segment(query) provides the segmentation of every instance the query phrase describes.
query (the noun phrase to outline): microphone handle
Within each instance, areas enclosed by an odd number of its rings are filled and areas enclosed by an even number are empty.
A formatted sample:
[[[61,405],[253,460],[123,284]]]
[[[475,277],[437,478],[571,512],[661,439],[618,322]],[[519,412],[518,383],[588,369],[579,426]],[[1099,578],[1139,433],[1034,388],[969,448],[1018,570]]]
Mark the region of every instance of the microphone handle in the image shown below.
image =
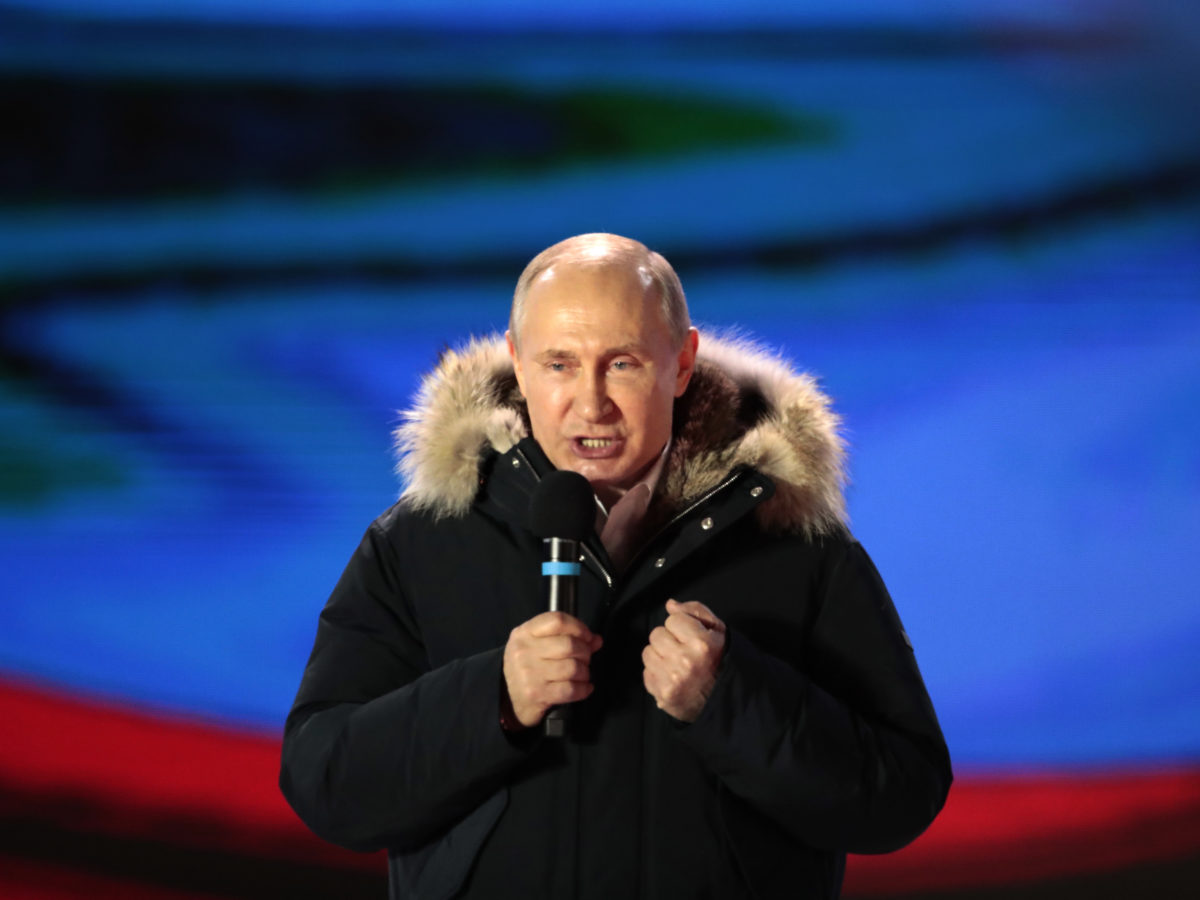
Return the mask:
[[[544,541],[547,551],[547,562],[543,564],[543,573],[546,578],[547,607],[549,611],[560,611],[577,617],[578,605],[579,559],[578,542],[570,539],[548,538]],[[555,706],[549,710],[543,720],[544,734],[548,737],[564,737],[568,729],[570,709],[566,706]]]

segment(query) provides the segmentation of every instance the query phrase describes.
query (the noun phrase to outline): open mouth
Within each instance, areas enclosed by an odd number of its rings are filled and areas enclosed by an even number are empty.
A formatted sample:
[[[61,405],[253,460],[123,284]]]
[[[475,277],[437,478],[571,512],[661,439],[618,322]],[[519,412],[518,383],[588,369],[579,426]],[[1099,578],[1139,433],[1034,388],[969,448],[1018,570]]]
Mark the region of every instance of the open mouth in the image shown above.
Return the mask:
[[[573,452],[576,457],[587,459],[607,459],[622,454],[623,443],[619,437],[578,437],[573,440]]]

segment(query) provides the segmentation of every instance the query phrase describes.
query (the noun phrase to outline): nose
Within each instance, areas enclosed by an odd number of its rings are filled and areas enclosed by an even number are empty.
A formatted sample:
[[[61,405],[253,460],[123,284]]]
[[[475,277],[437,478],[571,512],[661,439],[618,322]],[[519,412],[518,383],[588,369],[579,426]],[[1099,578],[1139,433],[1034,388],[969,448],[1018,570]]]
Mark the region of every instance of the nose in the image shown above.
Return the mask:
[[[613,409],[613,403],[607,392],[606,381],[603,374],[587,372],[580,376],[580,380],[575,398],[575,404],[576,412],[582,420],[590,422],[598,422],[607,416]]]

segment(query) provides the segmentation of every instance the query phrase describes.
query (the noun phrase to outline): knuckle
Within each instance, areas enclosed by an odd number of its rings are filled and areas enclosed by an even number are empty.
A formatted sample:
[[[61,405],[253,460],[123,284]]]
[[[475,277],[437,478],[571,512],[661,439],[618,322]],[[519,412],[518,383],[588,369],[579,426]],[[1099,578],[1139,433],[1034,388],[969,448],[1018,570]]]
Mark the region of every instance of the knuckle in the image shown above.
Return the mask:
[[[576,688],[569,682],[561,682],[554,685],[552,705],[567,703],[576,699]]]

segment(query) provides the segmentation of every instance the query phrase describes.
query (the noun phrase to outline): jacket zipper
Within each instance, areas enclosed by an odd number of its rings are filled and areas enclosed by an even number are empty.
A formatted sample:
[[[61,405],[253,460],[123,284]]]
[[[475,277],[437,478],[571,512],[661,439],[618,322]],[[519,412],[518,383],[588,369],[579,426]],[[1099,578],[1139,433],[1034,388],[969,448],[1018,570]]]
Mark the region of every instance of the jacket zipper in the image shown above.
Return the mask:
[[[674,516],[647,541],[642,548],[630,561],[629,569],[647,551],[660,536],[693,511],[727,488],[742,476],[744,469],[737,469],[729,475],[720,483],[702,495]],[[610,590],[614,589],[614,578],[595,554],[587,545],[581,542],[580,547],[601,574]],[[525,455],[517,446],[512,449],[532,474],[536,481],[540,482],[540,477]]]
[[[642,547],[629,562],[628,568],[632,569],[634,564],[653,546],[654,542],[676,524],[696,509],[727,488],[740,478],[745,469],[738,469],[731,473],[720,483],[702,495],[674,516],[657,531]]]
[[[604,578],[610,591],[614,589],[614,580],[611,575],[605,568],[603,564],[591,549],[586,544],[581,542],[580,545],[581,549],[586,556],[590,558],[592,562],[600,572]]]

